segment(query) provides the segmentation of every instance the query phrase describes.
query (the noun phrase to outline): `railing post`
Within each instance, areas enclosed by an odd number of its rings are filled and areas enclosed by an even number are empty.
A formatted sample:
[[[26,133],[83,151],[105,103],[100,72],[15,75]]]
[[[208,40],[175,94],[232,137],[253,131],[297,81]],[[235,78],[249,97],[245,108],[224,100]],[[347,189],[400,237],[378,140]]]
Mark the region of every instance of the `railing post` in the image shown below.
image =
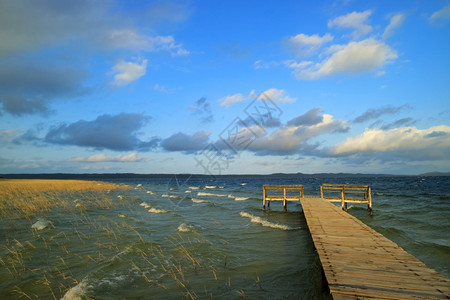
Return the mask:
[[[323,190],[323,186],[320,187],[321,195],[322,200],[324,197]]]
[[[341,206],[342,210],[345,210],[345,187],[343,186],[341,190]]]
[[[287,209],[286,193],[286,188],[283,188],[283,206],[285,212]]]
[[[263,186],[263,210],[267,209],[266,208],[266,188],[264,184]]]
[[[370,216],[374,215],[373,214],[372,203],[371,193],[371,189],[369,185],[368,190],[368,207]]]

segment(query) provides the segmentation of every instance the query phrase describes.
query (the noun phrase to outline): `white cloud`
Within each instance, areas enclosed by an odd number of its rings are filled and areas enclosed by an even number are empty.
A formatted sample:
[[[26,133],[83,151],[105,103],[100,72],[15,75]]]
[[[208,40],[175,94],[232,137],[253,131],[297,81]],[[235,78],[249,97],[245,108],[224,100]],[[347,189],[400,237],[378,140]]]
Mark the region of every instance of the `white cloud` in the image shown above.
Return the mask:
[[[355,137],[352,137],[336,145],[332,152],[334,155],[347,155],[378,152],[387,152],[394,156],[399,156],[407,158],[426,159],[450,159],[450,126],[445,125],[441,125],[425,129],[418,129],[415,127],[401,127],[385,131],[377,128],[367,129],[361,134]]]
[[[137,162],[145,160],[144,158],[140,157],[138,157],[138,153],[137,152],[133,152],[131,153],[126,155],[108,156],[104,154],[98,154],[87,157],[76,157],[69,160],[69,161],[76,162]]]
[[[107,39],[108,43],[111,48],[120,48],[131,49],[141,51],[147,51],[152,52],[164,50],[170,52],[174,55],[186,55],[190,53],[183,48],[181,44],[177,44],[173,36],[150,36],[141,34],[133,30],[129,29],[120,29],[118,30],[114,30],[110,32]]]
[[[385,39],[389,38],[392,34],[394,29],[398,27],[403,23],[405,19],[405,15],[400,13],[401,14],[397,14],[392,17],[389,24],[386,28],[382,36],[383,39]]]
[[[265,154],[281,155],[292,154],[305,148],[313,147],[308,144],[308,140],[323,134],[330,133],[343,132],[348,131],[349,127],[345,121],[334,120],[332,115],[327,114],[323,114],[320,121],[318,120],[312,124],[307,124],[303,122],[295,124],[297,122],[288,122],[288,124],[294,124],[284,126],[274,131],[267,137],[257,139],[250,145],[249,149],[253,151]]]
[[[289,96],[286,91],[281,89],[271,88],[261,93],[256,99],[266,99],[268,98],[273,101],[276,102],[292,103],[296,101],[296,98],[289,97]]]
[[[295,36],[288,38],[287,42],[296,55],[301,56],[306,56],[310,55],[316,51],[325,43],[329,42],[333,40],[333,38],[330,34],[326,34],[321,37],[317,34],[312,35],[308,35],[301,33]]]
[[[248,96],[245,96],[240,93],[239,93],[231,95],[227,96],[226,96],[218,100],[218,101],[220,104],[220,106],[229,107],[237,103],[244,101],[248,99]]]
[[[353,12],[343,16],[340,16],[328,22],[328,28],[335,27],[348,28],[354,30],[351,35],[354,39],[357,39],[365,35],[366,35],[372,31],[372,26],[367,24],[369,16],[373,13],[369,10],[362,12]]]
[[[450,5],[447,5],[440,10],[433,13],[430,18],[430,21],[436,21],[440,19],[450,19]]]
[[[148,61],[149,60],[145,59],[137,62],[131,62],[121,61],[113,67],[113,72],[117,73],[114,78],[113,84],[117,86],[123,86],[135,81],[146,74],[146,69]]]
[[[224,97],[218,100],[221,106],[229,107],[235,104],[243,101],[256,99],[257,100],[265,99],[269,99],[274,102],[278,102],[291,103],[296,101],[296,99],[289,96],[286,91],[281,89],[272,88],[260,93],[257,97],[254,90],[250,91],[250,93],[246,96],[240,93],[235,94]]]
[[[307,64],[306,68],[294,68],[297,78],[302,79],[317,79],[329,75],[340,74],[344,73],[351,74],[357,74],[376,70],[398,57],[396,51],[391,48],[383,42],[370,38],[357,42],[353,41],[344,46],[338,45],[333,46],[329,51],[337,50],[329,57],[319,63],[311,64]]]

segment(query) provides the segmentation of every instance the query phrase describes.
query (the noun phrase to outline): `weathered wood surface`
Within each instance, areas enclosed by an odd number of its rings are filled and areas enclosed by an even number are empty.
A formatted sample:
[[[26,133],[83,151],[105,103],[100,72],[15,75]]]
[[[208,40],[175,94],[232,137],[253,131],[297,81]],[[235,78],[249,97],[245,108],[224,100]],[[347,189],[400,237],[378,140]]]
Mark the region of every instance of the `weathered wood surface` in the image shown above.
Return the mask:
[[[396,244],[338,207],[320,198],[305,197],[301,199],[304,214],[316,248],[319,255],[330,292],[334,299],[439,299],[450,299],[450,279],[429,268],[413,256],[409,254]]]

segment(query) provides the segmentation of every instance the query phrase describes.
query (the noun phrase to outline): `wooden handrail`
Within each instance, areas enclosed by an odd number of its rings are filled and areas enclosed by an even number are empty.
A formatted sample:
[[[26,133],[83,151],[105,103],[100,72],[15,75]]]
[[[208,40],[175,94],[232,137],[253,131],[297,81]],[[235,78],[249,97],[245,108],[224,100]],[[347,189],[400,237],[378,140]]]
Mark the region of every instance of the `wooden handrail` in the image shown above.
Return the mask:
[[[371,190],[370,186],[366,185],[339,184],[322,184],[321,189],[321,198],[327,200],[331,202],[341,202],[341,206],[343,210],[347,211],[347,202],[354,203],[368,203],[368,209],[371,216],[373,213],[372,207]],[[324,192],[326,191],[334,193],[339,192],[341,193],[340,199],[332,197],[324,197]],[[346,198],[346,194],[363,194],[365,198]]]
[[[300,185],[263,185],[263,209],[267,208],[266,207],[266,200],[267,202],[269,210],[270,208],[270,201],[283,201],[283,206],[284,210],[287,210],[287,201],[300,201],[300,199],[304,197],[304,186],[299,184]],[[270,196],[266,195],[268,190],[277,190],[282,191],[282,195]],[[291,196],[287,195],[286,191],[297,191],[299,192],[299,196]]]

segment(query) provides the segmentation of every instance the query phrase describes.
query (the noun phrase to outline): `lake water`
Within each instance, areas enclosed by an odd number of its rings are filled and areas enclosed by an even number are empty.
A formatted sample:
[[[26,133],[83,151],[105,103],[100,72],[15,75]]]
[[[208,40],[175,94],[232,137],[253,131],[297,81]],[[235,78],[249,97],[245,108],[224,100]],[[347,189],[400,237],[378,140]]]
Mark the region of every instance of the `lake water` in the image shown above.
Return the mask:
[[[291,175],[265,176],[216,176],[155,176],[104,178],[105,180],[132,186],[127,190],[110,191],[107,195],[116,204],[108,208],[91,207],[88,200],[79,195],[65,195],[73,198],[74,210],[56,210],[34,216],[31,220],[3,218],[0,222],[0,299],[31,299],[83,299],[87,297],[98,299],[175,299],[183,298],[218,299],[328,299],[329,295],[322,291],[320,262],[315,250],[299,203],[288,202],[288,212],[283,212],[281,202],[272,202],[270,211],[262,211],[262,184],[303,184],[307,195],[319,196],[321,183],[369,184],[372,189],[374,216],[369,216],[365,205],[351,204],[349,212],[408,251],[430,267],[449,277],[450,273],[450,188],[450,177],[428,177],[406,176],[378,177],[359,176],[320,178]]]

